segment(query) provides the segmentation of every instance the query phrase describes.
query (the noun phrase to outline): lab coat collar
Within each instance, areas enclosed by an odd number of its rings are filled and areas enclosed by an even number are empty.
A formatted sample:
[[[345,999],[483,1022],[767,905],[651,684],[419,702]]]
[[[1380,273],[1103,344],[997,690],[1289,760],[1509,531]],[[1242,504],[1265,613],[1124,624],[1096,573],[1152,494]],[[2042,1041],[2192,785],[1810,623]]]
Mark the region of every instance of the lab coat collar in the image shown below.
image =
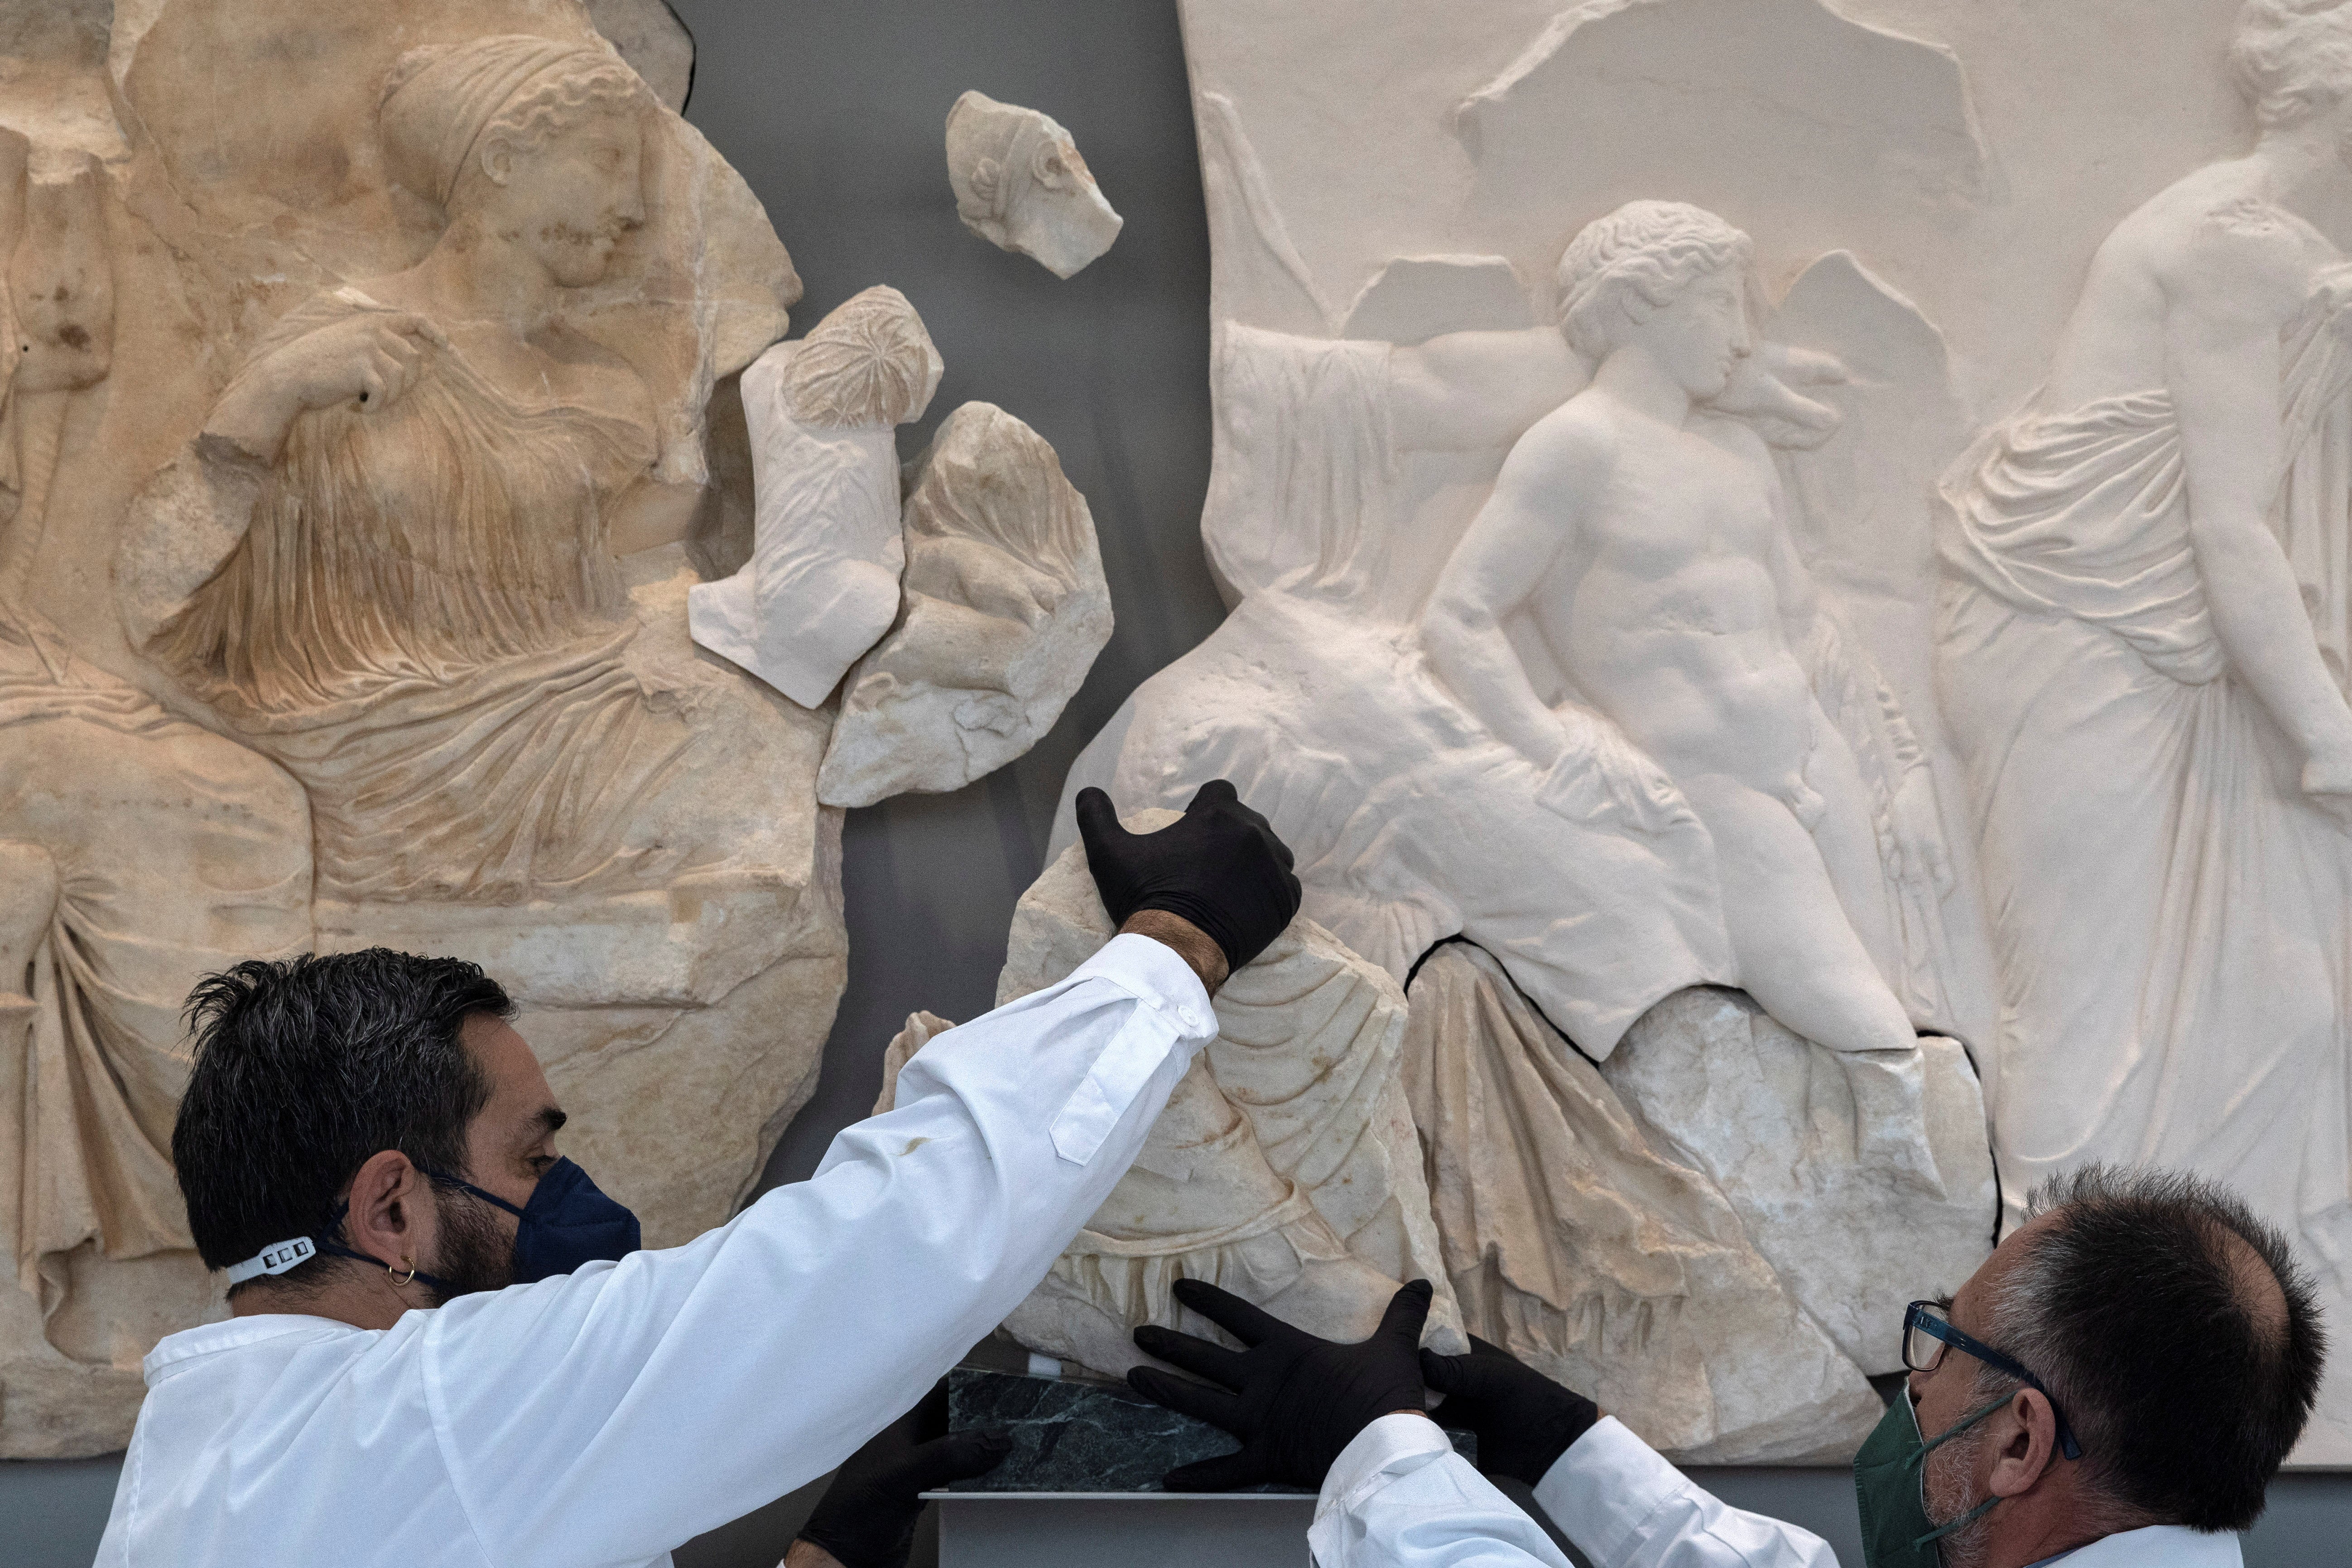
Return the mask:
[[[373,1332],[336,1320],[306,1314],[259,1313],[206,1324],[164,1337],[142,1360],[142,1373],[151,1389],[164,1379],[184,1370],[198,1358],[299,1334],[310,1340]]]
[[[2179,1526],[2154,1526],[2108,1535],[2053,1560],[2062,1568],[2243,1568],[2239,1537],[2233,1533],[2200,1533]]]

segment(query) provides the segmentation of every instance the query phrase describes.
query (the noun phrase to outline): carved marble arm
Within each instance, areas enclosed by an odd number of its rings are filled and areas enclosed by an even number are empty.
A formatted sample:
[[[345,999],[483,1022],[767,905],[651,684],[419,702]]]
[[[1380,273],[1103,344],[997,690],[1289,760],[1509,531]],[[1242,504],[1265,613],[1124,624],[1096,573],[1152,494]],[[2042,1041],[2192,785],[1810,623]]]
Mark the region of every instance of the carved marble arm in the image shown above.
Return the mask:
[[[1738,363],[1724,392],[1712,402],[1711,408],[1746,422],[1769,446],[1810,450],[1826,442],[1843,422],[1838,409],[1797,392],[1797,386],[1843,384],[1848,378],[1843,364],[1832,356],[1770,342]]]
[[[2232,668],[2305,753],[2303,789],[2352,806],[2352,711],[2326,668],[2294,571],[2266,518],[2286,462],[2281,393],[2280,304],[2299,300],[2300,279],[2290,290],[2280,258],[2267,255],[2266,237],[2209,230],[2182,270],[2166,321],[2168,376],[2180,433],[2189,501],[2189,532],[2216,635]]]
[[[1569,743],[1563,727],[1535,689],[1502,625],[1525,602],[1570,535],[1577,501],[1606,481],[1610,458],[1587,430],[1541,426],[1523,437],[1508,456],[1491,495],[1448,560],[1419,627],[1431,666],[1459,700],[1499,738],[1541,766],[1550,766]]]
[[[1571,349],[1555,328],[1544,327],[1505,331],[1477,331],[1444,334],[1417,345],[1393,349],[1390,360],[1391,425],[1396,444],[1402,449],[1468,450],[1498,447],[1515,439],[1590,383],[1593,367]]]
[[[244,536],[268,474],[268,464],[236,440],[203,433],[142,488],[131,501],[118,550],[114,573],[117,602],[131,647],[143,649],[230,555]]]
[[[352,400],[362,413],[379,411],[397,399],[415,375],[429,350],[448,346],[440,329],[421,315],[376,308],[332,321],[254,357],[232,380],[206,420],[205,435],[231,443],[264,461],[274,460],[294,420],[306,411]]]

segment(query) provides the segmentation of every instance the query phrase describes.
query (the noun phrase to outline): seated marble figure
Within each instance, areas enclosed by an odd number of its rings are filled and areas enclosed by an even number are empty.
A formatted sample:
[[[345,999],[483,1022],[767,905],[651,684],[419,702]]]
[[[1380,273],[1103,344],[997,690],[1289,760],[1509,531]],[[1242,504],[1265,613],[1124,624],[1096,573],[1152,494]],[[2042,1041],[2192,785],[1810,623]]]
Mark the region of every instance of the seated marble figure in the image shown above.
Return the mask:
[[[1897,1215],[1905,1263],[1929,1274],[1970,1267],[1985,1247],[1992,1191],[1978,1095],[1962,1047],[1944,1037],[1952,966],[1938,912],[1950,873],[1924,751],[1870,658],[1798,558],[1774,450],[1818,445],[1839,421],[1808,389],[1843,377],[1835,361],[1758,341],[1748,321],[1748,239],[1707,212],[1643,201],[1590,224],[1560,258],[1554,325],[1443,333],[1414,344],[1295,337],[1226,321],[1218,327],[1219,454],[1202,524],[1213,564],[1241,602],[1206,642],[1140,688],[1072,768],[1064,806],[1092,784],[1133,805],[1175,806],[1201,779],[1232,777],[1296,850],[1307,918],[1413,994],[1399,1073],[1429,1105],[1417,1146],[1465,1325],[1569,1375],[1624,1367],[1629,1412],[1670,1447],[1718,1458],[1799,1458],[1855,1441],[1877,1410],[1864,1376],[1895,1367],[1895,1346],[1851,1305],[1883,1294],[1884,1253],[1850,1241]],[[1126,1184],[1121,1258],[1153,1258],[1163,1278],[1249,1276],[1197,1237],[1244,1233],[1277,1209],[1232,1184],[1155,1199],[1149,1174]],[[1403,528],[1397,475],[1407,450],[1496,454],[1493,490],[1442,555]],[[1103,1316],[1170,1322],[1164,1289],[1126,1297],[1092,1288],[1087,1242],[1010,1327],[1033,1345],[1069,1332],[1075,1293]],[[1732,1121],[1703,1093],[1708,1054],[1732,1050],[1753,1089]],[[1562,1195],[1546,1152],[1590,1146],[1605,1176]],[[1213,1086],[1246,1109],[1254,1091],[1211,1052]],[[1576,1058],[1573,1072],[1515,1070],[1528,1052]],[[1369,1100],[1344,1111],[1369,1145],[1379,1123]],[[1746,1292],[1749,1336],[1734,1348],[1723,1331]],[[1484,1202],[1507,1187],[1528,1200],[1511,1218]],[[1414,552],[1440,563],[1425,595],[1413,588]],[[1495,962],[1446,963],[1457,937]],[[1383,1299],[1360,1289],[1352,1312],[1360,1325]],[[1217,1169],[1256,1169],[1258,1152],[1241,1149]],[[1638,1243],[1611,1225],[1638,1212]],[[1206,1224],[1204,1193],[1228,1205]]]
[[[392,172],[448,216],[438,243],[408,270],[322,291],[277,321],[220,396],[200,433],[134,503],[118,578],[131,636],[250,744],[291,772],[310,799],[320,898],[356,903],[425,900],[495,905],[659,888],[688,873],[748,886],[794,858],[793,758],[807,741],[748,683],[647,668],[614,543],[652,493],[657,421],[646,384],[627,360],[570,325],[564,294],[602,281],[625,239],[646,223],[646,120],[657,110],[642,81],[602,47],[520,35],[409,50],[385,81],[378,120]],[[703,764],[723,752],[733,788],[713,792]]]
[[[1708,410],[1755,351],[1744,300],[1749,239],[1717,217],[1679,203],[1634,202],[1585,227],[1559,262],[1559,321],[1567,343],[1595,364],[1591,384],[1530,427],[1512,447],[1489,498],[1452,554],[1419,625],[1439,679],[1491,731],[1544,770],[1587,765],[1554,706],[1577,700],[1603,715],[1665,773],[1713,839],[1723,921],[1743,985],[1785,1026],[1834,1049],[1909,1049],[1916,1034],[1888,981],[1902,966],[1866,782],[1853,748],[1823,711],[1799,651],[1820,635],[1822,601],[1791,539],[1769,447],[1748,423]],[[1504,627],[1522,613],[1572,695],[1547,702]]]
[[[1207,775],[1243,782],[1298,852],[1309,915],[1401,979],[1435,942],[1461,934],[1493,952],[1538,1006],[1598,1058],[1657,1000],[1690,984],[1741,985],[1799,1033],[1841,1050],[1901,1050],[1949,1016],[1939,900],[1948,876],[1932,779],[1916,739],[1870,658],[1795,559],[1770,447],[1818,443],[1837,416],[1800,389],[1843,374],[1820,357],[1752,342],[1745,319],[1746,238],[1697,208],[1644,202],[1593,224],[1562,258],[1560,326],[1444,334],[1416,345],[1303,339],[1223,322],[1218,344],[1221,444],[1203,526],[1219,574],[1242,589],[1241,604],[1208,641],[1141,687],[1073,767],[1054,845],[1069,841],[1068,800],[1089,784],[1162,805]],[[1500,477],[1423,605],[1413,601],[1388,482],[1404,451],[1504,449]],[[1660,412],[1628,400],[1634,381],[1657,395]],[[1616,454],[1580,472],[1568,453]],[[1664,366],[1691,359],[1687,386]]]

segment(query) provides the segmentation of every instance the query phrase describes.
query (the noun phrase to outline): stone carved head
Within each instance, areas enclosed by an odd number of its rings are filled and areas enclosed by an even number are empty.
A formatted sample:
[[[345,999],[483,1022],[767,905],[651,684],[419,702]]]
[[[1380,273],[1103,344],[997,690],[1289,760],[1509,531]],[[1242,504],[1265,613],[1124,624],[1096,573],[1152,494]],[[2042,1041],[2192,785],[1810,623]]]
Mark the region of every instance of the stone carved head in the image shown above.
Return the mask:
[[[1634,201],[1586,226],[1564,251],[1556,274],[1558,321],[1571,347],[1597,363],[1637,339],[1657,357],[1693,396],[1703,400],[1722,392],[1734,362],[1751,347],[1744,298],[1753,244],[1748,236],[1712,214],[1685,203]]]
[[[2265,130],[2289,125],[2337,108],[2352,97],[2352,0],[2250,0],[2242,7],[2228,58],[2231,75]]]
[[[472,221],[518,235],[559,286],[582,289],[604,279],[621,238],[645,222],[645,116],[655,107],[646,88],[630,68],[604,47],[513,34],[413,49],[400,58],[385,79],[378,117],[390,169],[403,184],[439,205],[455,224]]]
[[[946,129],[947,159],[960,217],[969,228],[999,247],[1031,256],[1061,279],[1072,276],[1108,248],[1124,223],[1101,193],[1068,132],[1043,112],[994,100],[976,91],[965,91],[951,108]]]

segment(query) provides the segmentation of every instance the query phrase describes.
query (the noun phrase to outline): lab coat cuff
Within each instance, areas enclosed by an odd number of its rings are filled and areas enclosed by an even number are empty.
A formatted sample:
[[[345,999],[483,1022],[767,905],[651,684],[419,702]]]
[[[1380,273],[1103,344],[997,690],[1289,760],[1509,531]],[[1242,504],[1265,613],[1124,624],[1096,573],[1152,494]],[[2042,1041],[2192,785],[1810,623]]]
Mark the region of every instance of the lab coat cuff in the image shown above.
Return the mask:
[[[1533,1490],[1537,1501],[1563,1533],[1600,1568],[1612,1568],[1642,1539],[1643,1528],[1661,1508],[1693,1487],[1687,1478],[1614,1417],[1604,1417],[1583,1434],[1549,1468]]]
[[[1214,1012],[1208,992],[1194,971],[1168,945],[1143,934],[1118,934],[1071,974],[1072,983],[1091,977],[1104,978],[1169,1018],[1181,1036],[1192,1042],[1204,1043],[1218,1033]]]
[[[1103,980],[1139,1003],[1139,1027],[1124,1028],[1100,1051],[1086,1077],[1051,1121],[1049,1135],[1058,1159],[1081,1166],[1090,1162],[1149,1081],[1173,1052],[1181,1051],[1186,1062],[1217,1032],[1216,1019],[1206,991],[1190,967],[1169,948],[1152,939],[1134,934],[1118,936],[1072,974],[1068,986]]]
[[[1383,1487],[1437,1458],[1453,1453],[1452,1442],[1435,1422],[1423,1415],[1397,1413],[1381,1416],[1366,1426],[1339,1454],[1327,1472],[1318,1499],[1316,1517],[1318,1522],[1327,1516],[1353,1510]]]

